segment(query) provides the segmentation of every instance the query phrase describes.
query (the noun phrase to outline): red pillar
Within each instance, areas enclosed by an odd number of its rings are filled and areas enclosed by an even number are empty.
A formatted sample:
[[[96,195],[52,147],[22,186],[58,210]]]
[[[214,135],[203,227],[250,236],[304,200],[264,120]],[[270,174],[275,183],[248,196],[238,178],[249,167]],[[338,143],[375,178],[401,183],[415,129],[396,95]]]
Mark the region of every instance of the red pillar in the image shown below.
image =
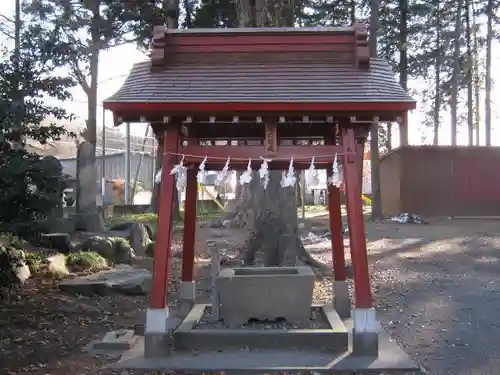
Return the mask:
[[[162,169],[162,175],[158,222],[153,270],[152,289],[150,300],[150,308],[161,309],[166,306],[167,288],[170,264],[171,249],[173,209],[175,182],[175,177],[169,173],[178,160],[177,154],[179,146],[179,124],[168,124],[164,140],[164,151]]]
[[[191,167],[187,172],[186,195],[184,205],[184,221],[183,244],[182,271],[182,281],[194,281],[194,268],[195,246],[196,219],[197,213],[197,170]]]
[[[342,131],[341,141],[345,155],[343,157],[343,169],[346,188],[347,210],[347,214],[349,219],[350,247],[354,277],[356,308],[372,308],[372,298],[366,245],[363,210],[362,201],[360,196],[362,180],[361,175],[362,162],[357,151],[357,147],[354,130],[350,128]]]
[[[335,281],[342,281],[346,280],[345,257],[343,239],[343,235],[341,205],[341,196],[339,188],[329,184],[328,187],[328,204],[330,224],[331,236],[332,254],[334,277]],[[332,170],[328,168],[328,177],[332,176]]]

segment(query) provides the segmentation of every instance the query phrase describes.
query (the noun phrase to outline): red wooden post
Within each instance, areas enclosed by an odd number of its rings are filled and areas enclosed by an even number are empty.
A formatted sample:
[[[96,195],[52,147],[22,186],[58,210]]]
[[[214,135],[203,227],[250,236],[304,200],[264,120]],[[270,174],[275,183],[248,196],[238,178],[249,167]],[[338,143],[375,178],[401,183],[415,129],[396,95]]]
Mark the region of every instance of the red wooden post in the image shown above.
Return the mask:
[[[341,197],[339,188],[329,184],[328,187],[328,205],[330,222],[331,236],[332,254],[334,277],[335,281],[342,281],[346,280],[345,259],[343,239],[343,234],[341,206]],[[328,168],[328,177],[332,176],[332,170]]]
[[[194,279],[194,268],[195,246],[196,219],[197,213],[197,169],[190,168],[187,172],[187,178],[186,195],[184,205],[184,222],[183,245],[182,270],[182,282],[192,282]]]
[[[362,308],[364,309],[372,307],[372,298],[366,244],[362,201],[360,196],[362,179],[361,178],[361,160],[357,151],[357,147],[354,130],[351,128],[344,129],[341,137],[343,149],[345,154],[343,158],[343,169],[346,187],[347,209],[347,214],[349,218],[350,246],[354,277],[356,308]]]
[[[167,287],[171,253],[170,249],[171,243],[172,224],[175,182],[175,177],[169,173],[177,161],[177,153],[179,145],[179,126],[175,124],[169,124],[164,142],[164,151],[162,169],[161,191],[158,220],[158,225],[153,270],[152,291],[150,299],[150,307],[154,309],[161,309],[166,307]]]

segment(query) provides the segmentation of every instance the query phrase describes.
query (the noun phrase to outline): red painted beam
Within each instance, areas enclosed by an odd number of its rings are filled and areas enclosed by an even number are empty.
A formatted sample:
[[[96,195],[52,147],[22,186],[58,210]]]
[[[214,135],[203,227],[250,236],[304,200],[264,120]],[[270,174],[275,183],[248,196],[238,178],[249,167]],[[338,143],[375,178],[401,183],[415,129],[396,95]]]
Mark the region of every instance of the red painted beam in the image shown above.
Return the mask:
[[[416,102],[378,102],[374,101],[366,102],[226,102],[226,103],[214,102],[112,102],[108,101],[103,103],[104,108],[117,112],[141,112],[143,116],[150,112],[163,112],[166,114],[188,115],[201,112],[212,114],[220,112],[232,113],[237,116],[237,112],[252,112],[264,117],[265,112],[301,113],[305,115],[317,112],[341,112],[356,115],[356,112],[373,111],[375,114],[387,111],[405,112],[416,108]]]
[[[342,213],[341,212],[341,196],[340,189],[330,184],[328,186],[328,204],[330,224],[331,236],[332,254],[334,277],[335,281],[346,281],[345,256],[343,238]],[[332,173],[331,167],[327,171],[328,177],[331,177]]]
[[[165,307],[166,303],[171,253],[172,225],[175,182],[175,177],[169,173],[177,161],[177,156],[169,153],[178,153],[180,126],[173,124],[168,126],[166,135],[164,139],[164,150],[162,170],[161,194],[158,219],[158,225],[155,250],[155,255],[153,265],[153,269],[152,290],[150,300],[150,308],[160,309]]]
[[[372,298],[366,244],[363,209],[361,197],[360,198],[362,179],[361,175],[362,165],[362,152],[357,152],[357,146],[353,129],[344,129],[342,133],[341,140],[345,155],[343,157],[343,169],[345,184],[347,203],[347,214],[349,219],[350,245],[351,256],[353,268],[356,306],[358,308],[372,308]]]
[[[278,147],[276,152],[268,153],[264,146],[213,146],[209,147],[203,146],[188,146],[179,148],[179,154],[185,155],[185,163],[200,163],[206,155],[208,158],[208,164],[213,165],[224,164],[229,156],[231,159],[230,167],[241,166],[246,166],[250,157],[255,163],[255,165],[260,165],[260,157],[265,157],[273,160],[288,163],[292,156],[296,162],[309,166],[312,157],[315,157],[316,164],[331,164],[335,154],[340,154],[344,152],[340,146],[332,145],[324,146],[282,146]],[[271,162],[268,167],[274,168]]]
[[[218,35],[200,34],[167,34],[166,39],[168,45],[173,47],[182,46],[206,46],[216,48],[219,46],[225,46],[229,45],[236,46],[252,46],[254,51],[258,51],[260,46],[273,45],[271,46],[287,45],[292,50],[295,45],[328,44],[332,45],[331,52],[335,45],[350,45],[353,49],[356,41],[354,31],[335,35],[331,33],[306,33],[293,35],[285,33],[277,34],[252,33],[242,34],[222,34]]]
[[[230,55],[236,53],[308,53],[324,52],[343,53],[349,52],[354,54],[355,47],[353,43],[349,44],[338,44],[330,42],[325,43],[293,44],[245,44],[241,45],[233,44],[206,45],[199,44],[197,45],[167,45],[167,57],[169,53],[175,55],[179,54],[216,53],[227,53]]]
[[[186,196],[184,206],[184,224],[183,243],[182,266],[182,273],[181,277],[182,281],[193,281],[194,279],[195,238],[197,209],[197,196],[198,192],[197,175],[197,170],[192,168],[187,170]]]

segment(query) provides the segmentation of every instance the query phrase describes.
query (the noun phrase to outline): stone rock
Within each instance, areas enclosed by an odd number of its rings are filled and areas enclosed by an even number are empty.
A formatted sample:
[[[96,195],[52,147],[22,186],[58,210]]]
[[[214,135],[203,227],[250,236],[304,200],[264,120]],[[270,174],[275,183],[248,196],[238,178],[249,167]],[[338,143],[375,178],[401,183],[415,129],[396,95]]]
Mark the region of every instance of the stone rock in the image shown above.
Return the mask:
[[[84,251],[93,251],[98,253],[108,261],[119,264],[122,263],[131,264],[135,257],[135,253],[133,249],[129,244],[127,240],[121,237],[91,236],[84,240],[80,247]]]
[[[145,229],[147,232],[148,236],[152,239],[154,235],[154,234],[150,225],[144,223],[130,222],[122,222],[124,223],[119,223],[115,224],[108,229],[111,231],[118,231],[125,232],[129,234],[133,229],[134,226],[138,224],[145,227]]]
[[[222,228],[223,226],[223,221],[219,219],[214,219],[209,221],[208,226],[210,228]]]
[[[28,265],[26,264],[26,260],[25,255],[23,250],[16,249],[12,248],[7,248],[8,255],[12,265],[12,269],[20,284],[24,284],[31,276],[31,272]]]
[[[114,260],[115,248],[113,240],[110,238],[98,236],[94,236],[89,238],[83,243],[82,243],[81,247],[83,251],[93,251],[98,253],[102,256],[108,260]]]
[[[70,274],[66,264],[66,258],[64,254],[57,254],[52,256],[51,256],[46,259],[47,263],[47,267],[50,273],[57,274],[57,275],[66,276]]]
[[[48,218],[43,220],[39,222],[40,230],[45,233],[56,233],[54,232],[62,233],[66,233],[71,234],[76,230],[75,221],[73,218],[57,218],[51,217],[53,218]]]
[[[59,285],[60,288],[70,294],[77,294],[89,296],[96,295],[124,294],[129,295],[142,295],[151,292],[152,275],[150,271],[143,269],[134,268],[128,265],[117,265],[114,269],[102,271],[94,274],[82,276],[71,279],[65,279]]]
[[[57,250],[64,254],[68,254],[73,251],[73,247],[70,241],[70,235],[67,233],[48,233],[46,234],[42,234],[42,239],[46,246],[53,249]]]
[[[137,255],[146,255],[146,250],[149,244],[153,242],[147,229],[147,226],[141,223],[135,223],[130,227],[130,231],[129,240],[130,244]]]
[[[113,259],[115,263],[120,264],[124,263],[131,264],[136,257],[134,250],[126,239],[121,237],[112,238],[114,249],[114,255]]]

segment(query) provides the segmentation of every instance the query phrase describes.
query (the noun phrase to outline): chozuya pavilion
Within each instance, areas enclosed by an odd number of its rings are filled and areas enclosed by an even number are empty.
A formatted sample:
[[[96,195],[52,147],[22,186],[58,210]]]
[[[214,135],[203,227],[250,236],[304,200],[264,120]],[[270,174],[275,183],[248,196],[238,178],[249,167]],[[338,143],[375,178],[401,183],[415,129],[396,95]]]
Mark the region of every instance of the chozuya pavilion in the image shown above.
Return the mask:
[[[335,28],[257,28],[168,30],[163,27],[155,27],[150,61],[135,64],[123,86],[104,102],[105,109],[112,110],[116,126],[124,122],[146,122],[152,125],[163,154],[163,170],[152,288],[144,335],[135,347],[126,353],[116,366],[149,369],[175,369],[187,371],[258,371],[262,372],[309,371],[336,373],[359,370],[416,370],[416,366],[379,326],[373,305],[367,256],[361,195],[361,176],[363,149],[371,125],[379,121],[406,123],[407,112],[415,108],[416,103],[395,80],[395,75],[386,61],[369,56],[368,37],[364,24],[351,27]],[[250,160],[251,168],[258,169],[262,157],[270,159],[269,168],[286,170],[292,157],[296,169],[307,169],[314,158],[317,169],[330,169],[336,155],[340,159],[347,198],[350,250],[354,273],[354,306],[351,311],[351,298],[347,287],[340,207],[340,192],[337,186],[329,185],[328,196],[334,262],[333,301],[329,306],[332,340],[338,337],[346,343],[340,352],[325,352],[317,348],[297,351],[292,348],[254,349],[249,333],[247,349],[212,350],[221,342],[242,334],[228,331],[215,335],[194,328],[194,323],[184,322],[176,329],[172,326],[172,313],[166,304],[172,234],[172,211],[176,181],[170,170],[182,160],[187,169],[181,291],[181,299],[194,301],[194,242],[196,223],[197,173],[200,163],[206,158],[206,168],[220,171],[229,157],[229,168],[244,170]],[[181,348],[188,333],[193,335],[193,343],[208,340],[212,344],[195,352]],[[298,343],[305,332],[287,331],[288,338],[297,336]]]

